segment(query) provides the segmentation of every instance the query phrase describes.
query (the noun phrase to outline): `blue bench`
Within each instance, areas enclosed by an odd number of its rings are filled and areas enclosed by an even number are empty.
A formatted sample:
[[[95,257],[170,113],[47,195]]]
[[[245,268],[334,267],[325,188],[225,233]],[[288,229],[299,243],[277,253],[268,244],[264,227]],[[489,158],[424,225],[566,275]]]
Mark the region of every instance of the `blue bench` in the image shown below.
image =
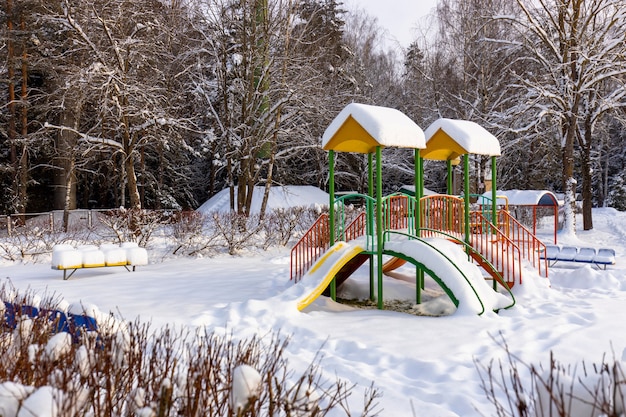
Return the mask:
[[[84,314],[65,313],[61,311],[52,309],[39,309],[33,306],[0,301],[4,306],[4,318],[0,318],[0,328],[5,327],[5,330],[11,330],[16,328],[21,317],[27,317],[33,319],[40,317],[46,318],[52,325],[52,333],[66,332],[71,334],[74,343],[78,342],[83,332],[98,332],[98,326],[95,318]],[[2,309],[0,309],[0,314],[2,313]]]
[[[567,262],[587,263],[596,265],[599,268],[606,269],[607,265],[615,265],[615,250],[610,248],[604,248],[598,249],[586,247],[579,248],[572,246],[546,245],[546,249],[545,253],[540,254],[540,258],[548,260],[550,266],[554,266],[558,261]]]

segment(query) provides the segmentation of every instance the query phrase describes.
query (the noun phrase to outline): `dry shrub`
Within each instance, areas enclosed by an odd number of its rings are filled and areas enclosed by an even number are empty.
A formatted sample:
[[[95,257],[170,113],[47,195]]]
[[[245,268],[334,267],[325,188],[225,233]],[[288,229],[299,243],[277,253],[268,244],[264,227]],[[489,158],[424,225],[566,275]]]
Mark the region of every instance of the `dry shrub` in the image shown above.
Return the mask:
[[[319,216],[319,212],[311,208],[299,207],[273,209],[265,218],[263,222],[263,229],[265,236],[265,240],[263,246],[264,249],[274,246],[286,246],[294,237],[302,235]]]
[[[209,223],[209,228],[214,231],[218,238],[218,242],[227,250],[229,254],[234,255],[245,248],[256,247],[260,232],[262,231],[262,222],[258,215],[248,215],[248,216],[231,211],[227,213],[215,212],[208,215]]]
[[[618,417],[623,416],[626,409],[626,378],[620,362],[615,360],[609,362],[604,357],[599,364],[588,365],[584,363],[574,366],[558,363],[551,351],[548,366],[528,364],[516,357],[510,350],[501,335],[497,342],[505,349],[506,361],[492,360],[487,364],[476,363],[481,380],[481,385],[489,401],[494,407],[496,417]]]
[[[26,397],[39,389],[51,391],[60,415],[88,415],[96,417],[118,415],[191,416],[324,416],[333,410],[352,415],[346,402],[355,387],[341,380],[323,381],[319,356],[301,375],[291,370],[285,353],[290,340],[277,333],[240,340],[232,336],[219,335],[205,328],[194,329],[165,327],[156,330],[138,321],[127,323],[114,320],[98,324],[100,331],[77,333],[74,343],[57,343],[64,334],[55,332],[53,323],[45,316],[30,317],[18,317],[18,326],[14,329],[2,323],[0,337],[0,389],[4,382],[20,386],[25,396],[19,402],[26,405]],[[256,369],[261,377],[261,389],[248,400],[244,408],[235,410],[230,398],[234,369],[242,363]],[[378,392],[371,387],[364,393],[364,408],[357,413],[362,416],[376,416]],[[32,297],[16,298],[10,289],[2,287],[0,294],[4,299],[11,298],[16,305],[32,303]],[[49,298],[50,304],[40,310],[57,308]],[[51,346],[62,346],[54,351]],[[28,330],[21,328],[27,323]]]
[[[142,247],[146,246],[156,230],[172,222],[173,212],[149,210],[139,210],[120,208],[119,209],[99,212],[97,217],[100,224],[103,225],[117,242],[136,242]]]
[[[200,213],[193,211],[182,212],[175,217],[171,225],[171,237],[174,247],[171,253],[175,255],[180,254],[191,256],[215,252],[219,248],[218,239],[219,235],[214,229],[207,226],[210,218]]]

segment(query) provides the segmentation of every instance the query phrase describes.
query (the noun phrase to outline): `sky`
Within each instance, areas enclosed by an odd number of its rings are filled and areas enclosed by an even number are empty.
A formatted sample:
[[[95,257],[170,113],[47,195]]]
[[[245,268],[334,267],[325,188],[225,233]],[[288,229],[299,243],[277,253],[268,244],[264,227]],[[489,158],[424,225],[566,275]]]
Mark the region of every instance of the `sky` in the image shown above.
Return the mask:
[[[375,16],[378,20],[379,24],[389,32],[388,40],[391,45],[398,43],[404,48],[408,47],[411,42],[416,38],[416,27],[422,22],[426,15],[430,14],[436,6],[438,0],[345,0],[344,3],[347,9],[361,8],[368,12],[371,16]]]
[[[120,320],[152,322],[152,328],[168,325],[200,327],[237,338],[266,337],[274,331],[290,338],[285,356],[296,377],[307,368],[314,357],[321,357],[322,380],[333,381],[338,378],[356,386],[350,399],[350,409],[359,415],[364,393],[372,383],[383,395],[377,400],[380,417],[414,416],[477,417],[496,414],[481,387],[481,374],[491,361],[501,359],[508,365],[504,341],[513,356],[524,363],[549,365],[550,353],[571,372],[581,372],[583,361],[587,366],[605,361],[623,364],[626,359],[626,334],[623,323],[626,307],[626,213],[604,208],[594,210],[594,229],[559,237],[559,243],[599,248],[609,245],[617,251],[617,263],[603,271],[588,264],[560,263],[551,268],[547,279],[525,268],[523,284],[513,287],[516,305],[498,313],[487,311],[480,316],[471,308],[455,308],[440,287],[427,278],[420,311],[444,313],[441,317],[418,316],[389,310],[362,309],[321,296],[299,312],[298,301],[312,292],[322,278],[321,274],[309,274],[297,285],[289,280],[290,246],[263,252],[244,250],[234,256],[224,254],[211,257],[179,257],[171,255],[175,244],[166,234],[155,233],[148,246],[149,264],[129,273],[121,267],[81,269],[65,282],[60,271],[51,269],[49,254],[22,262],[0,261],[0,288],[6,284],[20,293],[35,292],[34,302],[52,293],[69,312],[87,305],[95,317],[114,315]],[[384,278],[384,300],[410,302],[415,299],[415,270],[407,264]],[[42,386],[16,405],[38,411],[28,414],[6,411],[7,398],[0,401],[0,413],[6,417],[25,416],[52,417],[57,415],[44,408],[50,406],[50,389]],[[338,289],[341,298],[367,297],[369,289],[369,270],[366,262]],[[570,417],[589,417],[591,413],[575,399]],[[454,288],[462,305],[474,296]],[[552,239],[551,226],[538,231],[547,243]],[[584,379],[587,386],[596,382],[592,373]],[[423,259],[435,270],[437,259]],[[575,395],[585,395],[585,390],[575,385]],[[527,377],[521,372],[525,389],[530,389]],[[561,381],[576,380],[569,374],[561,376]],[[339,411],[330,413],[329,417],[346,416]],[[0,394],[7,382],[0,381]]]

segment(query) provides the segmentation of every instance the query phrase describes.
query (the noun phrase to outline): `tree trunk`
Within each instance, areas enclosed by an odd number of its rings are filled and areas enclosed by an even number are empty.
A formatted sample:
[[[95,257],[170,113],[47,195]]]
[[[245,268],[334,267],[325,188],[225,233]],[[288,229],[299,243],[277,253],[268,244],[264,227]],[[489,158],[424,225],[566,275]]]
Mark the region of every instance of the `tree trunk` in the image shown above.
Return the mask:
[[[58,159],[55,165],[57,166],[57,175],[55,175],[54,208],[58,210],[72,210],[77,208],[76,194],[77,188],[75,169],[75,152],[77,144],[77,134],[70,130],[63,129],[59,130],[56,142],[56,151],[58,155]],[[77,130],[81,112],[81,100],[74,101],[71,96],[66,98],[66,106],[60,118],[60,125],[68,127]],[[64,227],[68,226],[64,223]]]
[[[139,210],[142,208],[141,203],[141,199],[138,187],[137,175],[135,170],[134,155],[135,147],[133,144],[133,139],[130,133],[130,124],[127,115],[122,115],[123,131],[123,147],[125,155],[124,156],[124,169],[128,188],[128,192],[130,203],[130,209],[135,210]],[[122,103],[127,104],[127,100],[124,96]]]
[[[21,76],[21,137],[22,141],[17,171],[18,211],[25,214],[27,207],[28,194],[29,162],[27,141],[28,131],[28,109],[26,104],[28,97],[28,58],[26,50],[26,45],[22,43]],[[25,32],[25,23],[22,15],[20,18],[20,27],[22,32]]]
[[[266,181],[263,198],[261,205],[260,212],[260,220],[263,220],[265,217],[268,202],[272,184],[273,174],[273,170],[275,162],[275,158],[276,150],[275,151],[276,137],[277,133],[275,133],[274,140],[272,141],[269,162],[268,161],[267,176]]]
[[[120,182],[120,186],[116,187],[119,191],[119,201],[118,206],[123,208],[126,204],[126,187],[127,183],[126,168],[126,156],[122,154],[119,156],[123,159],[120,161],[120,173],[119,178]]]
[[[140,174],[143,179],[147,178],[146,176],[145,152],[144,147],[140,147],[139,156],[140,159],[139,163],[140,167]],[[141,206],[145,208],[145,181],[146,180],[142,180],[142,185],[138,187],[140,202]],[[159,152],[160,160],[159,158],[158,178],[159,184],[161,183],[162,173],[163,172],[162,165],[162,154],[163,153]],[[159,204],[160,199],[158,197],[157,199],[155,208],[160,209]]]
[[[12,0],[7,0],[7,28],[8,32],[7,39],[7,65],[8,87],[8,101],[7,105],[9,113],[8,118],[7,134],[10,152],[10,160],[12,172],[14,176],[12,184],[13,200],[12,206],[15,212],[20,212],[19,207],[19,201],[17,198],[17,165],[18,167],[16,140],[17,135],[15,83],[15,75],[14,64],[15,52],[14,43],[12,38],[13,34],[13,23],[11,19],[12,9]]]
[[[67,232],[69,227],[69,215],[71,210],[76,208],[76,182],[74,170],[74,160],[73,155],[64,165],[64,173],[66,173],[65,194],[65,199],[63,207],[63,228],[64,232]]]
[[[562,172],[564,196],[564,208],[563,231],[568,234],[576,234],[576,181],[574,177],[574,143],[576,128],[576,122],[574,117],[570,116],[568,121],[564,125],[562,131],[564,131],[565,143],[562,150],[562,156],[563,168]]]
[[[126,155],[125,162],[125,167],[130,203],[130,208],[133,210],[141,210],[141,202],[136,173],[134,165],[134,159],[131,153],[130,155]]]
[[[592,138],[591,123],[589,116],[585,120],[585,124],[584,139],[582,145],[582,158],[581,162],[582,176],[582,194],[583,228],[585,230],[593,230],[592,209],[593,204],[592,199],[592,180],[591,157],[591,142]]]
[[[240,167],[240,171],[237,177],[237,199],[236,197],[237,210],[236,210],[238,214],[242,214],[246,216],[249,214],[249,209],[246,205],[247,198],[248,170],[249,158],[239,161]]]

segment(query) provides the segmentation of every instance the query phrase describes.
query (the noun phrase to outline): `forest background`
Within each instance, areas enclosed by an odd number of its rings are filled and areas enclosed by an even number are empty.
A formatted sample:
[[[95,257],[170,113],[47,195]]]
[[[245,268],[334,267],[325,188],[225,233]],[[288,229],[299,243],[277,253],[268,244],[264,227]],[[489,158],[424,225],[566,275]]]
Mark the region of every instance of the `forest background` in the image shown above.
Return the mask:
[[[400,109],[424,129],[439,117],[473,120],[497,136],[503,149],[497,169],[499,189],[546,189],[563,194],[565,206],[573,208],[580,197],[585,231],[592,228],[591,207],[608,205],[626,211],[626,10],[620,0],[440,0],[431,20],[433,26],[403,50],[387,47],[376,19],[362,10],[349,11],[337,0],[4,0],[1,11],[0,72],[2,103],[0,110],[0,213],[21,213],[80,208],[192,209],[225,187],[231,188],[231,208],[241,214],[248,215],[254,186],[307,184],[328,188],[327,154],[320,147],[320,139],[327,125],[348,102],[360,102]],[[367,193],[367,156],[341,153],[336,160],[336,189]],[[384,149],[385,192],[392,192],[413,179],[413,154],[404,150]],[[482,192],[491,167],[488,159],[474,155],[471,160],[473,192]],[[433,162],[425,164],[425,186],[436,191],[444,191],[446,167]],[[566,216],[564,227],[574,230],[574,215]]]

